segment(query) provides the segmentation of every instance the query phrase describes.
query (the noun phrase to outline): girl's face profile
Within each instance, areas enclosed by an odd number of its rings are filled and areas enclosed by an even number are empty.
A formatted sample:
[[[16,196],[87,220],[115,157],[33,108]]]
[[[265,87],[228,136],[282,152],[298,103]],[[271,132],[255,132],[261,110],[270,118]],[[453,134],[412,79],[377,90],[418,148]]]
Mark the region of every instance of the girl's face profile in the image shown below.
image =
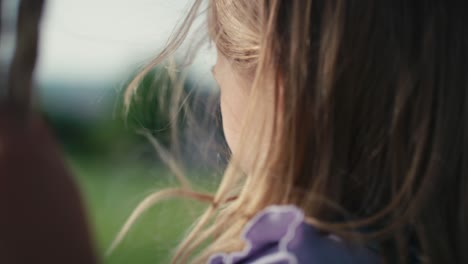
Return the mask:
[[[213,75],[217,82],[220,89],[220,103],[223,127],[224,132],[228,145],[232,152],[236,152],[236,147],[239,143],[241,124],[245,114],[245,109],[247,104],[248,94],[248,85],[247,81],[239,76],[239,74],[235,72],[227,58],[218,52],[216,64],[213,68]]]
[[[213,75],[217,82],[220,90],[220,104],[224,134],[228,145],[232,153],[238,156],[240,168],[246,172],[251,169],[256,155],[261,152],[267,151],[271,137],[271,131],[269,131],[261,137],[260,142],[249,142],[250,137],[241,139],[241,133],[243,126],[246,128],[242,133],[249,132],[258,132],[263,127],[271,124],[272,118],[276,113],[271,113],[270,108],[272,100],[268,92],[263,92],[261,100],[256,103],[254,109],[247,110],[251,94],[252,78],[237,71],[227,57],[218,52],[216,63],[212,70]],[[239,154],[239,149],[242,144],[243,153]],[[250,118],[246,118],[248,114]]]

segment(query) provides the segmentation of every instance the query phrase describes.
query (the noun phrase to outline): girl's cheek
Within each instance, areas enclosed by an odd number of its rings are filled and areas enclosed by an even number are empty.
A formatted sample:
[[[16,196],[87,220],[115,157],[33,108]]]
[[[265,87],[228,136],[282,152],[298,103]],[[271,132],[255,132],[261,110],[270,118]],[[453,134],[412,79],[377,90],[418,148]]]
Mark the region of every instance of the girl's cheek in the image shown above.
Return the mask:
[[[223,128],[227,142],[232,152],[235,152],[237,144],[238,145],[245,108],[247,104],[247,98],[242,78],[236,74],[227,60],[222,55],[218,55],[217,62],[214,69],[214,73],[220,90],[220,104],[223,123]]]
[[[239,109],[239,105],[235,102],[233,102],[234,96],[230,96],[228,92],[224,93],[224,91],[221,96],[220,103],[222,118],[223,128],[227,143],[232,152],[235,152],[236,147],[239,143],[239,140],[242,120],[238,115],[242,115],[242,109]]]

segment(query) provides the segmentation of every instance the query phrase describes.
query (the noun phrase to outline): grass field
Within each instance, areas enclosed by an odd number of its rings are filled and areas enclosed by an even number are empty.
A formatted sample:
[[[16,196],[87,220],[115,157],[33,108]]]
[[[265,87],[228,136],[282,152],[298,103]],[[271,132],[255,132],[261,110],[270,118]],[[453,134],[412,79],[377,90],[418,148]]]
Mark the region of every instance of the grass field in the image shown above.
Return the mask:
[[[69,163],[77,178],[78,183],[81,189],[99,253],[103,255],[120,228],[137,204],[148,195],[156,191],[173,186],[177,184],[173,177],[164,169],[153,165],[136,163],[132,164],[111,163],[111,162],[102,163],[90,160],[71,158]],[[202,210],[204,206],[196,202],[183,200],[168,200],[160,203],[153,207],[138,220],[122,243],[111,256],[103,259],[105,263],[113,264],[134,263],[142,264],[149,263],[167,263],[170,255],[188,227]],[[206,173],[198,173],[190,172],[190,178],[207,189],[213,189],[216,184],[216,178]]]

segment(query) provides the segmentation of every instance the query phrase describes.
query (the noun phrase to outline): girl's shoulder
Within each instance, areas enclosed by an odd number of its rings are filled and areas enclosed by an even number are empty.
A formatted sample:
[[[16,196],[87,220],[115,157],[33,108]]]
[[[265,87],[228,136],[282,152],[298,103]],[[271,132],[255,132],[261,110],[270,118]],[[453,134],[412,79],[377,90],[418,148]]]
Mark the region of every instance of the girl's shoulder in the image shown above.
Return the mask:
[[[246,242],[246,247],[243,251],[226,254],[222,253],[212,256],[209,261],[210,264],[238,264],[242,263],[271,264],[315,263],[319,264],[326,263],[338,263],[342,264],[355,263],[371,264],[376,263],[380,263],[380,259],[376,253],[365,247],[352,246],[334,235],[323,235],[314,227],[304,222],[304,215],[302,211],[296,207],[292,206],[270,206],[257,214],[246,226],[243,233],[243,238]]]

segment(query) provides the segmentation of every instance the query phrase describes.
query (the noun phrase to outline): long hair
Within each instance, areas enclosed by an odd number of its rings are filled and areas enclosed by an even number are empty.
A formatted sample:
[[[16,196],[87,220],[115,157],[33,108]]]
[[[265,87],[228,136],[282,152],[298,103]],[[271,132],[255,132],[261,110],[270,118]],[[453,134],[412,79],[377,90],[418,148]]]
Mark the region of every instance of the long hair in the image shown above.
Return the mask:
[[[297,1],[283,0],[211,0],[207,11],[210,34],[219,52],[228,59],[239,74],[252,79],[246,118],[242,125],[241,144],[233,155],[217,193],[212,196],[201,196],[211,204],[178,248],[172,263],[204,263],[214,252],[229,252],[243,248],[239,233],[251,216],[271,204],[294,204],[303,210],[309,222],[325,232],[334,233],[355,242],[375,244],[388,262],[407,262],[413,254],[425,263],[468,263],[468,108],[468,26],[463,6],[456,1],[427,1],[390,0],[386,1],[312,0]],[[245,174],[239,168],[238,163],[251,149],[265,149],[255,145],[263,138],[269,138],[268,148],[253,157],[254,167]],[[183,38],[201,2],[197,0],[193,9],[169,49],[174,49]],[[260,111],[257,106],[265,100],[265,94],[271,95],[273,99],[269,107]],[[264,125],[260,130],[249,129],[253,121]]]

